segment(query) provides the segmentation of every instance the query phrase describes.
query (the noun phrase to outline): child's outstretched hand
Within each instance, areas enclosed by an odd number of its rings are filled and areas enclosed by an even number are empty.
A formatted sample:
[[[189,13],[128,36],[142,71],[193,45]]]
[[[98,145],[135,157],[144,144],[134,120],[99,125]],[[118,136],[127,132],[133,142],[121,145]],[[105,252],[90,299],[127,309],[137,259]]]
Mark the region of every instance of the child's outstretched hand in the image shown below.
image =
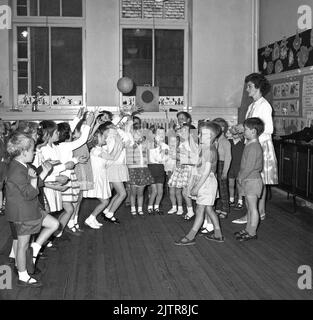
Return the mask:
[[[196,197],[198,195],[199,189],[197,187],[193,187],[190,192],[190,195]]]
[[[76,164],[72,161],[69,161],[65,163],[65,167],[67,170],[71,170],[74,169],[75,165]]]
[[[91,126],[95,118],[95,116],[93,112],[91,112],[87,115],[86,124],[89,126]]]
[[[63,175],[60,175],[55,177],[56,182],[60,183],[62,185],[66,184],[69,179],[67,176]]]
[[[43,171],[48,172],[46,173],[50,172],[50,171],[53,167],[53,166],[50,160],[46,160],[46,161],[42,163],[42,165]]]
[[[37,174],[35,170],[31,168],[29,168],[28,171],[28,175],[33,179],[37,178]]]

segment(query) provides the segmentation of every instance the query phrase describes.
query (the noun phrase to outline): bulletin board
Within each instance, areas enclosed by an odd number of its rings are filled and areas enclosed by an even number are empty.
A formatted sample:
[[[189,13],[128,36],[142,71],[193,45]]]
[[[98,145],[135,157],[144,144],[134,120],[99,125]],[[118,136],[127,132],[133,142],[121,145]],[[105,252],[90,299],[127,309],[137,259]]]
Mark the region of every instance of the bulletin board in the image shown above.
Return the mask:
[[[292,132],[299,131],[306,127],[310,126],[313,122],[313,71],[309,69],[299,69],[295,72],[289,73],[282,73],[278,76],[268,77],[269,82],[271,83],[272,89],[269,95],[266,97],[270,103],[273,109],[273,118],[275,133],[278,135],[290,134]]]

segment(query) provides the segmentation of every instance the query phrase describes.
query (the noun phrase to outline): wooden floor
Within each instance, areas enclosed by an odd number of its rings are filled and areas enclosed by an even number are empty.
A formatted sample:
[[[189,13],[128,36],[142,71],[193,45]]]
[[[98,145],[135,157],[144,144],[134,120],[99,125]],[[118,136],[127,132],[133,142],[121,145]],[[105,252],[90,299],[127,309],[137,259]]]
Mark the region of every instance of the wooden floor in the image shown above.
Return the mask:
[[[42,277],[45,287],[36,289],[17,288],[13,277],[13,290],[0,290],[0,299],[68,299],[147,300],[164,300],[253,299],[313,299],[313,290],[302,291],[296,286],[300,275],[296,273],[300,265],[310,265],[313,269],[313,211],[301,208],[296,213],[292,213],[292,201],[287,199],[279,193],[273,191],[273,196],[267,208],[267,217],[259,228],[259,240],[242,243],[237,242],[232,234],[242,226],[232,224],[231,219],[241,216],[241,212],[233,212],[228,219],[221,222],[226,239],[225,243],[211,243],[199,235],[195,246],[179,247],[174,245],[174,241],[184,235],[193,222],[186,222],[177,216],[158,216],[130,217],[129,209],[122,206],[117,215],[122,222],[119,226],[107,223],[99,230],[86,229],[82,237],[71,237],[71,242],[63,242],[57,252],[46,251],[49,257],[44,263],[40,261],[38,266],[47,270]],[[5,263],[11,243],[8,226],[4,217],[0,217],[0,265]],[[91,200],[85,200],[82,205],[81,220],[86,217],[96,202]],[[165,198],[165,209],[169,206]]]

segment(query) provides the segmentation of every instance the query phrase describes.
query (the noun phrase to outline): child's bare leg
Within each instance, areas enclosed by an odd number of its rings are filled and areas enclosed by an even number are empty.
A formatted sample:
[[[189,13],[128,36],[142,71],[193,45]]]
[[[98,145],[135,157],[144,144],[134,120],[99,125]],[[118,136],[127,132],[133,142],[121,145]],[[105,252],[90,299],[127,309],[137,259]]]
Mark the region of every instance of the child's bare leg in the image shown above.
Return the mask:
[[[72,228],[77,224],[78,220],[78,215],[79,211],[83,196],[83,192],[81,190],[78,195],[78,199],[76,203],[73,203],[73,208],[74,211],[67,225],[70,228]]]
[[[222,234],[218,217],[215,212],[213,206],[206,206],[206,211],[214,227],[214,233],[215,237],[222,237]]]
[[[9,256],[11,258],[12,258],[16,259],[17,251],[17,246],[18,240],[14,239],[13,240],[13,241],[11,249]],[[15,263],[16,265],[16,261],[15,259]]]
[[[265,210],[266,200],[267,190],[266,185],[264,185],[262,195],[259,201],[258,208],[259,212],[261,216],[265,214]]]
[[[158,208],[163,197],[163,184],[159,183],[157,185],[156,183],[157,189],[157,195],[155,201],[155,209],[157,205]]]
[[[169,187],[169,195],[172,206],[172,207],[169,211],[168,213],[171,214],[176,212],[177,211],[176,196],[176,188],[174,187]]]
[[[229,178],[229,192],[230,202],[234,202],[235,196],[235,179],[231,178]]]
[[[143,209],[141,208],[143,208],[144,192],[145,186],[137,186],[137,197],[138,211],[139,215],[141,212],[141,214],[143,213]]]
[[[187,211],[187,216],[189,217],[193,217],[194,215],[192,203],[192,199],[189,197],[188,196],[187,192],[187,188],[183,188],[182,194],[186,203]]]
[[[182,193],[182,189],[180,188],[175,188],[175,193],[177,201],[178,209],[177,207],[178,211],[177,209],[177,214],[183,214],[183,206]]]
[[[151,210],[153,209],[153,205],[157,196],[158,190],[157,191],[157,186],[156,184],[152,184],[151,187],[151,191],[148,204],[148,210],[151,209]]]
[[[109,218],[113,217],[115,215],[114,214],[121,204],[126,197],[127,195],[123,182],[113,182],[112,185],[116,192],[116,194],[111,200],[106,210],[105,211],[105,215]]]
[[[109,199],[98,199],[100,202],[95,208],[92,212],[91,215],[95,217],[95,218],[105,209],[109,202]]]
[[[247,210],[247,215],[246,213],[247,219],[247,221],[245,230],[247,231],[248,227],[250,224],[251,217],[250,212],[249,202],[248,201],[247,196],[245,196],[245,203]]]
[[[64,211],[63,212],[58,219],[62,227],[62,232],[57,236],[61,236],[62,233],[67,224],[71,217],[74,211],[74,208],[72,203],[70,202],[63,202],[63,207]]]
[[[136,211],[136,203],[137,189],[136,185],[130,185],[130,196],[131,212]]]
[[[204,217],[205,206],[203,205],[197,205],[196,211],[196,215],[195,220],[191,229],[187,235],[186,236],[189,240],[193,240],[200,229],[203,223]]]
[[[259,222],[258,202],[258,200],[257,196],[246,196],[247,201],[249,206],[248,223],[247,224],[246,231],[252,236],[253,236],[257,233],[256,232]]]
[[[18,271],[21,272],[26,271],[26,251],[29,245],[30,237],[30,235],[20,235],[22,236],[18,236],[17,249],[17,253],[16,257],[17,267]]]
[[[49,238],[54,232],[58,230],[59,225],[59,221],[52,216],[48,214],[43,220],[42,225],[42,229],[35,242],[32,243],[31,246],[33,249],[33,261],[35,265],[36,259],[36,258],[42,246]]]

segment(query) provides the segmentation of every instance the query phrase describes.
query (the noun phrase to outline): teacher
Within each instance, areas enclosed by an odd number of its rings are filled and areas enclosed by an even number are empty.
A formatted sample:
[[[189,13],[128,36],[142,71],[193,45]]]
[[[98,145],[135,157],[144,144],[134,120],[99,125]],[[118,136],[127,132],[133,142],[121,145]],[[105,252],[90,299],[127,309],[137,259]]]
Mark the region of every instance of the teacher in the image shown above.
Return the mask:
[[[258,73],[252,73],[245,78],[246,87],[249,97],[253,97],[253,102],[249,106],[245,118],[258,117],[264,122],[264,132],[258,137],[263,150],[263,169],[261,174],[264,185],[262,196],[259,202],[259,209],[260,219],[264,220],[266,215],[265,210],[266,195],[267,191],[266,186],[278,184],[278,178],[277,161],[272,140],[273,127],[272,108],[268,101],[263,97],[271,90],[271,86],[267,79],[262,75]],[[243,224],[247,222],[247,214],[239,219],[233,221],[233,223]]]

